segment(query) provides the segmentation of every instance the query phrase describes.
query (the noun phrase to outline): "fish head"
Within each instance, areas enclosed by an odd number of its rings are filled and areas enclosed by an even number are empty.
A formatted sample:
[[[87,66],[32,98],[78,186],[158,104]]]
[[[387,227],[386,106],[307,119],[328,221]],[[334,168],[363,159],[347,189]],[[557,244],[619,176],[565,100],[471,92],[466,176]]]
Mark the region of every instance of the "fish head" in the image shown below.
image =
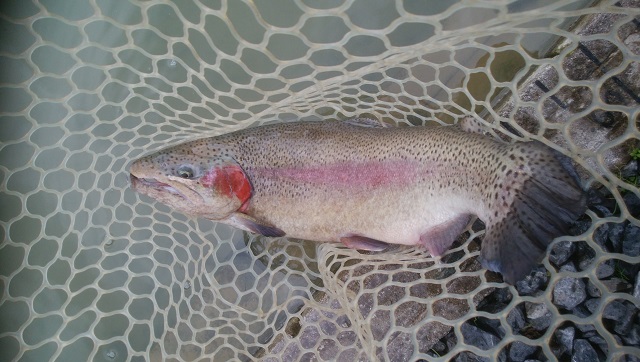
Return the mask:
[[[192,143],[182,144],[141,158],[133,162],[130,167],[130,176],[132,188],[136,191],[151,197],[185,214],[197,217],[202,217],[214,220],[221,220],[229,217],[232,213],[240,211],[247,207],[251,194],[251,185],[242,167],[230,156],[224,153],[214,154],[210,151],[204,152],[202,146]]]

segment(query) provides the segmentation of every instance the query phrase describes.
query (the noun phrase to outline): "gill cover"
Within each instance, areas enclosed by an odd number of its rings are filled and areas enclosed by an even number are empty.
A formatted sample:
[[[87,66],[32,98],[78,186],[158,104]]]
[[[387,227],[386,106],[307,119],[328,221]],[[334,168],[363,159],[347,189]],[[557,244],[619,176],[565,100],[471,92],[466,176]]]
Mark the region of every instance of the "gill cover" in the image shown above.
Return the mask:
[[[252,192],[252,188],[250,182],[243,169],[234,160],[229,163],[214,165],[209,171],[204,174],[200,180],[201,185],[212,190],[214,197],[219,200],[227,199],[231,200],[230,207],[223,210],[219,210],[224,216],[222,217],[210,215],[209,218],[216,220],[222,220],[245,230],[262,235],[274,237],[285,236],[284,232],[278,228],[254,217],[244,214],[247,208]]]
[[[251,195],[251,185],[246,175],[242,169],[238,164],[224,164],[214,166],[201,177],[201,184],[206,187],[210,188],[218,195],[225,197],[237,198],[241,203],[241,205],[246,206],[245,204],[249,199]]]
[[[202,188],[207,190],[205,198],[210,197],[210,201],[204,200],[208,210],[204,210],[200,214],[205,217],[215,220],[221,220],[226,218],[235,212],[242,212],[247,207],[252,191],[251,184],[242,167],[233,160],[227,160],[219,162],[215,162],[209,169],[205,169],[198,181]]]

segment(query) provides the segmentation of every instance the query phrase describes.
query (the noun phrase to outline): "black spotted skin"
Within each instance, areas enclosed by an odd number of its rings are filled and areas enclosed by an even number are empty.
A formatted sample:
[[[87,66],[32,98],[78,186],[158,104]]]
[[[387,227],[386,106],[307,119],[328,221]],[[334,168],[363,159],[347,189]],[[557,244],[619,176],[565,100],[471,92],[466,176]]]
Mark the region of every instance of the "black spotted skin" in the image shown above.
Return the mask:
[[[522,278],[541,257],[550,241],[566,232],[567,225],[584,212],[584,198],[582,190],[558,155],[538,142],[507,144],[470,130],[466,133],[457,127],[373,127],[370,121],[359,124],[357,120],[346,122],[335,121],[282,123],[255,128],[186,143],[138,160],[132,166],[132,175],[139,178],[151,178],[191,193],[199,197],[169,195],[162,191],[145,191],[150,195],[188,214],[214,219],[247,229],[247,219],[276,229],[291,237],[320,241],[336,241],[354,235],[390,243],[425,246],[437,256],[447,249],[470,215],[476,215],[486,223],[487,229],[482,255],[484,265],[489,269],[501,272],[509,283]],[[242,211],[236,199],[223,199],[199,187],[197,177],[193,181],[176,180],[175,175],[179,167],[185,164],[194,166],[199,176],[218,165],[231,164],[241,167],[252,186],[251,199]],[[449,226],[453,231],[444,233]]]

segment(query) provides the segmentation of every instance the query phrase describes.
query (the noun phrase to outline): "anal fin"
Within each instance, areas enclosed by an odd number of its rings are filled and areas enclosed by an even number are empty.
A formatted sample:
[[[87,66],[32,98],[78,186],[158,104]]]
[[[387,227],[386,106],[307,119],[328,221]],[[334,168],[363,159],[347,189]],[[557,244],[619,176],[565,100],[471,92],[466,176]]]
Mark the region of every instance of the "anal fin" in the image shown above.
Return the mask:
[[[468,224],[471,218],[471,216],[467,214],[461,214],[455,218],[431,228],[420,237],[421,244],[425,246],[432,256],[439,256],[446,252]]]
[[[341,242],[346,246],[352,249],[360,250],[375,251],[381,251],[386,249],[390,245],[382,241],[358,235],[352,235],[350,236],[345,236],[340,238],[340,242]]]
[[[278,228],[256,219],[248,215],[240,213],[234,213],[225,221],[229,224],[254,233],[259,234],[270,237],[281,237],[286,235],[285,232]]]

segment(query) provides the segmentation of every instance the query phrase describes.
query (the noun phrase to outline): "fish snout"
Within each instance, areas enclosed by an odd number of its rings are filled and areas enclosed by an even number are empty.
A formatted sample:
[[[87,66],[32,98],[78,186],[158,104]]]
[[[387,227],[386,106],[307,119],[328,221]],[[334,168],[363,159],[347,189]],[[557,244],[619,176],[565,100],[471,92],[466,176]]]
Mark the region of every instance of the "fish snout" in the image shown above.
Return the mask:
[[[143,164],[143,159],[133,161],[129,167],[129,171],[132,176],[137,176],[139,177],[144,171],[145,166]]]

